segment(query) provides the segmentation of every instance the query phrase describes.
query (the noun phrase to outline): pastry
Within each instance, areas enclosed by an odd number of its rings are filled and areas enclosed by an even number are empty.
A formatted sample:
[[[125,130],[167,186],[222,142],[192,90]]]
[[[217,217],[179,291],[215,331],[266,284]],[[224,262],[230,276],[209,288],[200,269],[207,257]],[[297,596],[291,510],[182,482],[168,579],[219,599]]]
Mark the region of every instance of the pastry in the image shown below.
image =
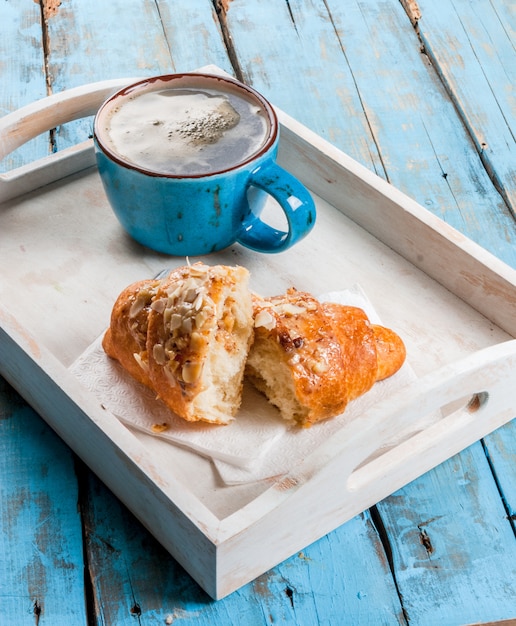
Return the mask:
[[[249,274],[245,268],[218,265],[212,266],[197,263],[173,270],[165,279],[140,281],[125,289],[114,304],[109,327],[103,339],[103,348],[108,355],[118,361],[131,376],[155,391],[157,397],[178,415],[188,421],[202,421],[218,424],[228,424],[240,407],[245,363],[253,336],[252,299],[248,286]]]
[[[302,427],[307,427],[319,421],[333,417],[343,412],[349,402],[367,392],[376,382],[394,374],[403,364],[406,354],[404,344],[398,335],[385,327],[371,324],[362,309],[333,303],[322,303],[309,294],[292,288],[284,295],[268,298],[254,297],[254,340],[246,363],[246,375],[253,383],[279,410],[283,418],[294,421]]]
[[[279,297],[263,298],[249,291],[249,273],[245,268],[197,263],[176,269],[162,280],[153,279],[136,282],[125,289],[117,299],[112,310],[110,325],[103,339],[104,351],[118,361],[134,379],[152,389],[170,409],[185,420],[225,424],[231,421],[240,407],[244,374],[279,410],[283,418],[304,427],[341,414],[349,402],[364,394],[378,381],[391,376],[400,369],[405,359],[405,347],[399,336],[388,328],[370,323],[364,311],[357,307],[320,302],[310,294],[292,288]]]

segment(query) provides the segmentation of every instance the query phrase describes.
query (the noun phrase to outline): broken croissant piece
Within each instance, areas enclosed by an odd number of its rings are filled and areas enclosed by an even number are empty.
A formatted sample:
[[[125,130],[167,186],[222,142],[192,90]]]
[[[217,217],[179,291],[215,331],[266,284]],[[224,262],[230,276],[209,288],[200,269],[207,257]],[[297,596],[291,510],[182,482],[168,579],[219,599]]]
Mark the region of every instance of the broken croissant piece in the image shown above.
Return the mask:
[[[117,299],[112,311],[110,326],[103,337],[103,347],[107,355],[117,360],[132,377],[152,389],[171,410],[187,421],[204,421],[217,424],[228,424],[240,407],[245,363],[253,335],[252,300],[248,286],[249,274],[245,267],[211,266],[197,263],[173,270],[165,279],[140,281],[126,288]]]
[[[401,338],[391,330],[371,323],[362,309],[333,303],[322,303],[307,293],[289,289],[285,295],[263,299],[254,297],[255,337],[247,360],[246,374],[253,384],[280,410],[282,417],[303,427],[308,427],[317,422],[341,414],[349,402],[367,392],[375,382],[393,375],[404,363],[406,352]]]

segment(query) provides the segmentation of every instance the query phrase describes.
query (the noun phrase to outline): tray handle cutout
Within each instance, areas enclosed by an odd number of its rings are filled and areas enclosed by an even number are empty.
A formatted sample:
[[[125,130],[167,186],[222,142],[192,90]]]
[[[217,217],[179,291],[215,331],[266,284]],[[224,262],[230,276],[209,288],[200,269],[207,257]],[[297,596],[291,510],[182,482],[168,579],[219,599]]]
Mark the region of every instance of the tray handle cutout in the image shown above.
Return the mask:
[[[67,90],[41,99],[7,115],[0,119],[0,160],[30,140],[45,132],[65,123],[93,115],[107,98],[118,90],[142,78],[137,77],[106,80]],[[94,164],[93,140],[86,141],[0,175],[0,202],[8,200],[91,166]],[[30,176],[25,175],[30,172]]]
[[[441,416],[430,425],[390,448],[374,450],[369,436],[367,444],[358,445],[365,438],[357,436],[357,446],[362,449],[355,454],[353,468],[346,479],[346,489],[351,493],[366,492],[374,499],[374,494],[382,492],[380,499],[416,478],[511,420],[516,416],[516,340],[511,340],[479,351],[468,357],[424,377],[409,389],[402,390],[390,399],[383,408],[384,419],[377,414],[374,421],[380,431],[377,441],[384,441],[387,434],[408,426],[414,415],[429,415],[434,412],[440,412]],[[377,407],[375,413],[383,409]]]

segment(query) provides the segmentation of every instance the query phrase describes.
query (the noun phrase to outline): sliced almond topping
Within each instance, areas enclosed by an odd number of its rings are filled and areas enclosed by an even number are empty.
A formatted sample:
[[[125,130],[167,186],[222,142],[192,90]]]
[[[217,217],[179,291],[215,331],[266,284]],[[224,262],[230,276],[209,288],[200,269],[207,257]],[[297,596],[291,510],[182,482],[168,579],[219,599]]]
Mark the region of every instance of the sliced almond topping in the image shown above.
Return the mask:
[[[169,291],[167,291],[167,295],[169,303],[169,306],[173,304],[182,290],[183,288],[183,282],[181,281],[180,280],[179,284],[174,283],[171,287]]]
[[[152,309],[159,313],[163,313],[165,309],[166,305],[166,300],[163,298],[159,298],[161,299],[154,300],[151,305]]]
[[[166,361],[166,355],[164,346],[161,344],[155,344],[153,347],[153,357],[157,364],[160,365],[164,365]]]
[[[267,329],[267,330],[271,330],[276,327],[276,321],[273,315],[269,311],[265,310],[262,310],[257,313],[254,323],[255,328],[263,327]]]
[[[149,301],[150,297],[148,292],[144,291],[145,292],[141,292],[137,295],[130,308],[129,315],[130,319],[136,317],[145,307]]]
[[[190,273],[190,275],[194,277],[204,277],[210,268],[207,266],[201,263],[197,263],[189,267]]]
[[[208,316],[206,312],[204,310],[200,310],[195,316],[195,324],[197,328],[201,328],[206,320]]]
[[[186,317],[182,319],[181,329],[182,333],[187,334],[191,334],[193,327],[192,321],[192,317]]]
[[[193,308],[197,311],[198,311],[202,308],[203,298],[203,294],[201,290],[199,290],[199,292],[193,304]]]
[[[175,370],[177,370],[178,365],[177,362],[173,361],[169,363],[169,367],[165,367],[164,366],[163,371],[169,383],[173,386],[177,385],[177,380],[174,374]]]
[[[194,331],[191,335],[190,346],[191,350],[195,351],[196,352],[200,350],[204,345],[205,344],[205,340],[202,334]]]
[[[170,329],[173,330],[179,329],[182,325],[183,319],[182,315],[181,315],[177,313],[173,313],[170,318]]]
[[[190,303],[194,303],[198,295],[198,291],[196,287],[197,286],[191,286],[185,291],[184,296],[184,301]]]
[[[149,369],[148,364],[146,361],[145,362],[139,353],[134,353],[133,356],[136,361],[143,371],[144,371],[148,373]]]
[[[305,313],[307,308],[301,306],[290,303],[286,302],[288,303],[283,303],[274,307],[277,312],[284,315],[288,317],[296,315]]]

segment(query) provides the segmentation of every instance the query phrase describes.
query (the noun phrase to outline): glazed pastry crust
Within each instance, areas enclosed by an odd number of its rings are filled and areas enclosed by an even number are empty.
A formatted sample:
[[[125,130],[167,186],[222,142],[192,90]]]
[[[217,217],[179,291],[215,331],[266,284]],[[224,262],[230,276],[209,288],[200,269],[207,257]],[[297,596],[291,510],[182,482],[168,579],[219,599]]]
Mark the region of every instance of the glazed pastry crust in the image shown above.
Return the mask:
[[[155,280],[144,280],[135,283],[124,289],[117,299],[112,310],[110,326],[104,335],[102,345],[107,354],[120,362],[129,374],[139,382],[150,387],[151,383],[148,373],[148,362],[146,345],[147,341],[148,318],[151,306],[161,281]]]
[[[305,427],[342,413],[349,402],[367,392],[375,382],[395,373],[405,361],[405,347],[398,335],[389,329],[371,324],[361,308],[329,303],[321,303],[308,293],[289,289],[285,295],[265,299],[254,297],[255,323],[255,339],[247,361],[246,371],[248,376],[279,410],[284,418]]]

